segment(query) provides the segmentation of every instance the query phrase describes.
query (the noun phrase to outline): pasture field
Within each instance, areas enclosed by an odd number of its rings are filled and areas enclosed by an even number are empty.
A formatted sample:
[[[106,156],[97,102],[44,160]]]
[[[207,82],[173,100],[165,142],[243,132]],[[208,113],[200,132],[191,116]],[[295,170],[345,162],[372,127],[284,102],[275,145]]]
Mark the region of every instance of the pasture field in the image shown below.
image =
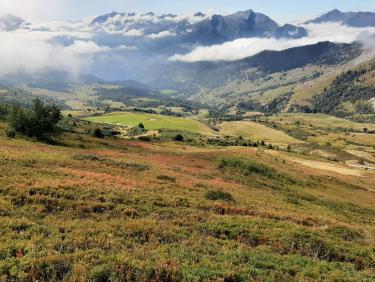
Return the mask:
[[[192,118],[182,118],[170,116],[154,114],[139,113],[127,112],[122,112],[120,113],[113,113],[104,115],[85,118],[85,120],[96,122],[112,124],[116,124],[128,126],[136,126],[140,123],[144,124],[145,128],[149,130],[156,130],[165,128],[189,131],[195,133],[208,134],[212,134],[212,131],[203,124],[196,120]]]
[[[59,145],[49,145],[22,138],[9,139],[4,136],[5,124],[0,123],[0,281],[373,281],[375,277],[375,195],[373,191],[375,173],[327,161],[315,162],[300,154],[244,147],[193,147],[187,144],[131,141],[109,138],[100,139],[78,132],[64,133],[59,138]]]
[[[274,115],[269,118],[270,121],[274,121],[281,124],[287,124],[299,122],[303,123],[307,125],[311,125],[315,127],[319,127],[333,129],[341,128],[354,130],[362,132],[364,128],[368,128],[370,130],[375,130],[375,124],[371,123],[359,123],[353,122],[349,120],[323,114],[296,113],[290,114],[280,114]]]
[[[292,144],[303,143],[303,141],[294,138],[288,135],[282,131],[274,129],[258,123],[247,121],[235,121],[233,122],[225,122],[220,125],[220,134],[224,135],[235,136],[240,136],[248,138],[255,141],[260,141],[264,140],[268,143],[270,142],[274,144]]]
[[[177,91],[176,90],[168,89],[163,89],[165,90],[161,90],[160,93],[164,95],[172,95],[177,94]]]

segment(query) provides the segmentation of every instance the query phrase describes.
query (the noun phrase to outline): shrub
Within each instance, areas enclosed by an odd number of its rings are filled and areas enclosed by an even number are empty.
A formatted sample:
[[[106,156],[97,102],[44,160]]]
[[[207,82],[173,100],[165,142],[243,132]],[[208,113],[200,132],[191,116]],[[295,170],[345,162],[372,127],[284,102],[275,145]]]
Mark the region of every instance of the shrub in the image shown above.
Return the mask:
[[[72,158],[75,160],[82,160],[99,161],[103,161],[107,160],[103,157],[93,154],[77,154],[72,156]]]
[[[176,182],[176,178],[174,177],[172,177],[164,175],[159,175],[161,176],[157,176],[157,179],[166,181],[175,182]]]
[[[101,282],[110,281],[112,271],[110,267],[106,265],[98,265],[100,266],[96,266],[91,269],[90,274],[91,281],[96,282]]]
[[[9,106],[5,105],[0,105],[0,120],[2,120],[6,118],[6,117],[9,113]]]
[[[139,123],[138,128],[143,129],[145,129],[145,125],[144,127],[143,123]]]
[[[146,132],[148,132],[145,129],[138,126],[136,127],[134,127],[128,130],[127,134],[129,137],[133,137],[141,135],[145,133]]]
[[[72,271],[72,266],[70,261],[66,259],[59,257],[46,257],[30,265],[30,269],[27,281],[66,281]]]
[[[5,132],[6,136],[9,138],[14,138],[16,135],[16,131],[12,128],[7,128]]]
[[[104,135],[101,129],[100,128],[96,128],[93,132],[93,137],[100,138],[104,138]]]
[[[356,230],[343,226],[333,226],[328,229],[328,232],[333,235],[347,241],[360,241],[364,239],[365,238],[363,234],[360,232]]]
[[[176,141],[180,142],[184,140],[184,139],[183,135],[179,134],[177,134],[173,139]]]
[[[209,200],[218,201],[218,200],[227,201],[233,201],[234,199],[232,195],[230,193],[221,191],[209,191],[205,194],[205,198]]]
[[[291,183],[295,183],[297,181],[287,175],[282,174],[273,168],[257,162],[249,160],[244,160],[237,158],[224,158],[220,160],[219,167],[220,169],[227,168],[232,168],[237,170],[246,175],[256,174],[260,175],[283,182]]]
[[[148,136],[142,136],[138,137],[138,140],[146,142],[150,142],[151,140],[152,139]]]

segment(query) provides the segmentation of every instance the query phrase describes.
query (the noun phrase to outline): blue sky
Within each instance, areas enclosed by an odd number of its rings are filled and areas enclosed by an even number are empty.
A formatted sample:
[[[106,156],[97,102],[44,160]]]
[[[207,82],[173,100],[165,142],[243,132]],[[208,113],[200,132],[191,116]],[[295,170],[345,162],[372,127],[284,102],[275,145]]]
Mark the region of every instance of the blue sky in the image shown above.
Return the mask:
[[[101,14],[115,10],[120,11],[145,13],[146,12],[152,11],[158,14],[167,13],[183,13],[201,11],[206,11],[220,13],[226,12],[226,13],[249,9],[264,13],[280,22],[284,22],[297,20],[321,14],[335,8],[345,11],[356,11],[360,10],[375,11],[375,0],[266,0],[162,0],[164,1],[156,0],[0,0],[0,11],[5,12],[16,13],[27,18],[52,20],[50,19],[78,19],[89,16]]]

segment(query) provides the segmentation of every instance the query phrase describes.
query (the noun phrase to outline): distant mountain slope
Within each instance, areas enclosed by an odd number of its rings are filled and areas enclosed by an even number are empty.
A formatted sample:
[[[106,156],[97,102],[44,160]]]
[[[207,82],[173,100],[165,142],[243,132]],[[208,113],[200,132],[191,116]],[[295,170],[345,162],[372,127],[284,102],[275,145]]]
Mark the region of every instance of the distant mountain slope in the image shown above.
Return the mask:
[[[291,69],[302,67],[309,64],[324,64],[331,65],[338,64],[343,61],[349,60],[360,54],[360,46],[357,44],[340,44],[329,42],[322,42],[315,44],[292,48],[282,51],[264,51],[250,58],[241,60],[251,66],[256,67],[266,72],[272,72],[287,71]]]
[[[356,27],[374,27],[375,25],[375,13],[371,12],[341,12],[340,10],[336,9],[335,9],[313,20],[306,22],[307,24],[309,23],[313,23],[336,22],[341,22],[349,26]]]
[[[315,111],[331,114],[343,117],[357,113],[362,114],[368,114],[375,113],[372,102],[375,97],[375,87],[372,81],[375,76],[375,62],[371,62],[360,67],[345,72],[338,76],[329,87],[325,88],[323,93],[315,97],[313,103],[313,107]]]
[[[193,26],[193,31],[186,36],[187,41],[196,42],[207,44],[215,44],[233,40],[239,38],[262,37],[269,37],[271,36],[293,38],[300,38],[306,36],[307,32],[304,28],[291,25],[285,25],[281,27],[274,21],[266,15],[249,10],[235,13],[227,16],[215,15],[202,21],[203,22],[198,23]]]
[[[157,71],[150,71],[147,75],[149,79],[148,83],[157,87],[166,88],[176,88],[189,89],[194,92],[196,87],[214,88],[219,87],[230,81],[237,79],[242,78],[244,74],[252,70],[258,70],[257,76],[265,76],[270,73],[280,72],[302,67],[310,64],[321,65],[331,65],[338,64],[352,59],[357,56],[362,52],[359,44],[342,44],[327,42],[322,42],[317,44],[293,48],[281,51],[264,51],[254,56],[240,60],[231,62],[218,62],[176,63],[170,64],[165,68],[163,72]]]
[[[80,74],[73,76],[68,72],[54,69],[49,69],[42,72],[35,73],[31,75],[25,72],[12,74],[7,75],[0,78],[0,83],[2,82],[7,85],[25,85],[34,88],[38,88],[45,89],[53,91],[57,91],[66,92],[71,90],[72,85],[79,84],[85,84],[100,83],[104,81],[92,75]]]
[[[305,28],[291,25],[279,26],[274,20],[263,14],[255,12],[251,10],[247,10],[225,16],[221,15],[217,15],[209,16],[203,13],[197,13],[191,16],[179,16],[170,14],[158,16],[153,13],[149,13],[141,15],[133,13],[120,13],[114,12],[97,17],[90,22],[89,28],[96,32],[100,32],[118,34],[133,36],[144,36],[150,39],[161,39],[165,37],[180,36],[182,42],[206,44],[210,45],[240,38],[259,37],[272,37],[270,36],[293,38],[300,38],[307,35]]]

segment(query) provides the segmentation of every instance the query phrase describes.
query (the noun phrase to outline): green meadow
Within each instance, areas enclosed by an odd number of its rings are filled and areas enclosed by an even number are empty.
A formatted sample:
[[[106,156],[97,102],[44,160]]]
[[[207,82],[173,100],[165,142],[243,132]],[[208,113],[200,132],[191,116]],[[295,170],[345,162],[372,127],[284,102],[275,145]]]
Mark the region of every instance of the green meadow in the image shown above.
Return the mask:
[[[182,118],[170,116],[153,114],[139,113],[123,112],[121,113],[112,113],[110,114],[85,118],[85,120],[102,123],[117,124],[129,126],[136,126],[140,123],[144,124],[145,128],[149,130],[156,130],[165,128],[189,131],[195,133],[209,134],[211,130],[197,120],[190,118]]]

